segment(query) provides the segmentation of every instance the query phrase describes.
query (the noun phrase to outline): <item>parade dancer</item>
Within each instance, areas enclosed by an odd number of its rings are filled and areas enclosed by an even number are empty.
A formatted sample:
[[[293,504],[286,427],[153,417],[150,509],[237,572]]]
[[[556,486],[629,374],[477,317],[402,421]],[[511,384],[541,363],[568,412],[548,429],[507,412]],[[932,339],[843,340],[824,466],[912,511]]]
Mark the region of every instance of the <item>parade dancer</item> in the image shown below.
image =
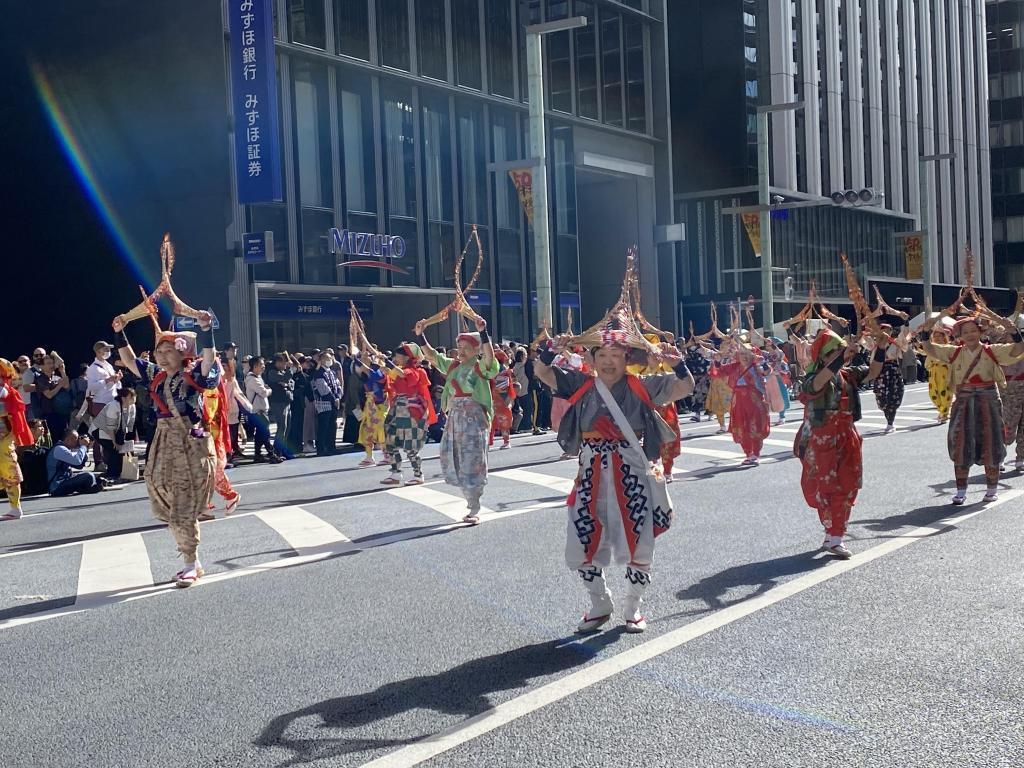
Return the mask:
[[[948,420],[952,399],[952,395],[949,384],[949,365],[930,355],[926,355],[925,366],[928,373],[929,395],[938,412],[937,419],[940,424],[944,423]],[[931,343],[948,346],[950,340],[948,333],[944,330],[934,329],[931,334]]]
[[[226,474],[228,458],[232,451],[231,436],[228,419],[229,397],[225,380],[222,378],[217,387],[205,390],[203,394],[204,422],[208,428],[215,452],[215,472],[213,489],[225,500],[225,516],[232,515],[240,501],[240,494],[235,490]],[[214,515],[207,511],[198,516],[201,521],[214,519]],[[213,510],[212,495],[206,507]]]
[[[764,357],[769,370],[766,380],[766,394],[770,410],[778,414],[776,426],[780,426],[786,423],[786,413],[790,406],[789,385],[790,367],[782,346],[782,340],[776,337],[765,338]]]
[[[732,392],[727,375],[723,371],[723,367],[732,363],[732,359],[729,355],[732,341],[728,339],[722,341],[718,351],[710,350],[707,355],[710,362],[709,376],[710,382],[709,390],[706,401],[706,409],[718,420],[719,428],[716,434],[724,434],[728,432],[725,423],[725,416],[730,412],[732,400]]]
[[[447,420],[440,446],[440,463],[446,482],[460,488],[467,501],[468,513],[463,520],[472,525],[480,524],[480,500],[487,481],[487,444],[493,417],[493,405],[490,382],[498,373],[498,366],[487,330],[486,321],[475,315],[476,333],[461,333],[456,340],[456,357],[452,358],[435,351],[422,334],[425,320],[418,322],[415,329],[421,348],[428,359],[447,378],[442,395],[442,408],[447,412]]]
[[[363,381],[365,390],[365,399],[360,426],[358,442],[364,447],[367,456],[357,465],[363,467],[388,465],[392,463],[385,450],[385,423],[389,410],[389,397],[387,377],[378,362],[372,361],[368,364],[364,364],[361,359],[356,361],[354,369]],[[375,448],[380,448],[385,455],[378,461],[374,460],[373,453]],[[365,354],[370,355],[369,350],[364,350]]]
[[[794,445],[794,453],[802,462],[801,489],[808,505],[816,509],[826,535],[822,547],[836,558],[847,559],[853,555],[843,542],[851,512],[862,484],[862,441],[855,424],[861,417],[860,386],[878,375],[882,368],[887,340],[877,350],[871,366],[850,367],[856,349],[831,330],[821,330],[813,343],[801,397],[805,405],[805,419]]]
[[[709,372],[710,368],[710,362],[705,356],[699,344],[691,339],[687,342],[684,360],[694,379],[694,389],[690,398],[691,412],[690,422],[700,422],[704,412],[710,384]]]
[[[10,511],[0,517],[0,521],[19,520],[23,515],[21,504],[21,484],[24,478],[18,462],[17,448],[31,445],[35,442],[29,428],[25,414],[25,404],[16,386],[22,376],[8,360],[0,358],[0,484],[7,494]]]
[[[401,452],[405,451],[413,471],[413,476],[405,485],[421,485],[424,481],[420,453],[426,441],[429,427],[438,421],[432,402],[429,379],[419,362],[423,355],[418,345],[407,341],[394,350],[392,364],[388,367],[393,397],[385,423],[386,450],[391,462],[391,474],[380,484],[385,485],[400,485],[403,480],[401,469]]]
[[[948,453],[954,465],[956,491],[952,499],[953,505],[963,505],[966,499],[969,472],[972,465],[984,465],[987,487],[983,502],[996,501],[1000,466],[1005,457],[1003,422],[998,385],[1004,380],[1001,366],[1014,364],[1024,353],[1024,341],[1016,327],[1008,331],[1013,343],[987,344],[981,342],[984,320],[976,314],[958,319],[953,328],[953,335],[959,338],[960,346],[936,344],[926,340],[923,344],[926,353],[949,365],[951,385],[956,394],[951,410],[947,439]],[[929,331],[938,318],[934,318],[923,325],[922,331]],[[946,316],[952,310],[946,309],[938,317]],[[958,300],[952,311],[960,305]]]
[[[567,503],[566,564],[580,576],[592,602],[576,628],[579,633],[593,633],[612,618],[613,602],[604,571],[614,562],[625,565],[626,593],[622,605],[626,632],[643,632],[648,624],[641,612],[642,598],[651,580],[655,538],[671,527],[672,511],[665,485],[650,464],[659,458],[663,443],[674,441],[674,433],[655,409],[690,395],[694,383],[677,350],[666,344],[652,351],[636,329],[623,299],[602,322],[576,339],[591,349],[596,376],[552,367],[555,351],[543,350],[536,371],[539,378],[571,403],[558,431],[558,443],[569,453],[580,451],[579,472]],[[626,357],[629,347],[644,349],[653,353],[674,372],[638,378],[626,372]]]
[[[204,573],[197,552],[200,539],[199,518],[205,511],[214,487],[216,468],[216,455],[212,440],[203,423],[203,391],[217,387],[221,380],[221,369],[217,360],[211,327],[212,319],[208,312],[199,312],[199,334],[166,332],[158,333],[154,347],[155,364],[138,358],[133,351],[124,333],[124,316],[116,317],[112,324],[120,357],[126,368],[148,386],[156,411],[157,425],[145,471],[145,480],[155,517],[167,523],[186,564],[175,576],[176,585],[183,588],[192,586]],[[196,353],[197,340],[202,349],[201,356]]]
[[[874,381],[874,392],[878,408],[882,411],[887,423],[884,434],[891,434],[894,430],[894,419],[904,397],[905,384],[902,372],[902,360],[907,342],[902,338],[898,340],[892,337],[893,325],[885,323],[878,326],[888,337],[888,343],[886,347],[886,358],[881,372]]]
[[[1007,447],[1016,442],[1016,452],[1015,471],[1020,472],[1024,471],[1024,357],[1010,365],[1002,367],[1006,383],[1002,394],[1004,427],[1004,442]]]
[[[510,438],[513,416],[511,409],[511,403],[515,400],[514,377],[508,365],[508,356],[503,350],[495,350],[495,357],[499,365],[498,374],[491,381],[491,390],[494,412],[488,445],[492,446],[496,435],[501,435],[503,440],[500,450],[506,450],[510,448]]]
[[[744,450],[745,458],[740,466],[758,466],[763,442],[770,434],[770,418],[765,394],[766,388],[765,379],[768,369],[764,361],[748,343],[736,342],[736,361],[720,367],[719,375],[727,378],[732,393],[729,430],[734,440]]]

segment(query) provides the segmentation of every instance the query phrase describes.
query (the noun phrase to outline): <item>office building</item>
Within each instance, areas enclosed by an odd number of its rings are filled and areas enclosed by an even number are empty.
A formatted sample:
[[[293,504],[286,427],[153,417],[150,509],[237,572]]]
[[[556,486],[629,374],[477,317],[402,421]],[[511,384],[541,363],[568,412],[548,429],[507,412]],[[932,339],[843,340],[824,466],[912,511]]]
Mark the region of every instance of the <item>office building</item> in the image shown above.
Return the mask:
[[[790,316],[801,306],[812,281],[832,304],[849,303],[838,252],[847,251],[861,278],[885,286],[892,304],[897,291],[908,309],[923,305],[922,263],[901,234],[922,229],[922,191],[931,282],[938,286],[963,280],[963,250],[969,242],[977,257],[979,283],[994,283],[983,0],[956,2],[875,0],[686,0],[669,5],[669,37],[675,195],[678,219],[687,225],[680,282],[686,313],[707,323],[707,301],[760,295],[760,266],[739,216],[721,213],[723,208],[757,204],[757,106],[801,101],[802,109],[770,116],[771,192],[788,200],[821,204],[772,214],[777,320]],[[829,197],[835,191],[872,189],[876,205],[835,205]],[[794,290],[793,302],[784,302],[787,280]],[[930,156],[952,153],[952,160],[924,160]],[[935,303],[942,301],[946,291],[936,288]]]

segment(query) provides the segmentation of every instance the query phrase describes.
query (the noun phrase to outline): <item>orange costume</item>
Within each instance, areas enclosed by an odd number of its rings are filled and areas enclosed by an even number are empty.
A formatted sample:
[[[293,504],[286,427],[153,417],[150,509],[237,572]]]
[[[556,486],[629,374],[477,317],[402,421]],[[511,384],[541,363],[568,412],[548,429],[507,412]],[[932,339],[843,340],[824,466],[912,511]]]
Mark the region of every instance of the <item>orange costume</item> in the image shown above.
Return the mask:
[[[231,514],[240,502],[240,495],[232,486],[225,473],[227,457],[232,452],[231,439],[227,416],[228,397],[223,378],[216,388],[203,391],[204,419],[213,441],[216,456],[214,489],[227,502],[225,506],[226,514]],[[212,493],[209,508],[213,508]]]

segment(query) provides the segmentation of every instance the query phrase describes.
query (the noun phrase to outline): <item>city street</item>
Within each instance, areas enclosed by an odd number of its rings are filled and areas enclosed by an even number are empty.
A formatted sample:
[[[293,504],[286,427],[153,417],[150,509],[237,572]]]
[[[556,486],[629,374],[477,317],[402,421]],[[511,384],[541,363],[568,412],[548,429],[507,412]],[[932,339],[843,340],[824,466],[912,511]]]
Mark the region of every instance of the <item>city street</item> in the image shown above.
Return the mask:
[[[644,635],[625,635],[620,618],[586,639],[572,632],[588,601],[576,575],[564,566],[565,498],[577,465],[561,460],[553,435],[515,437],[511,451],[493,450],[481,526],[463,526],[464,501],[440,479],[436,444],[427,446],[424,487],[382,488],[386,468],[358,469],[359,454],[239,467],[229,475],[244,497],[235,516],[202,524],[201,558],[207,575],[189,591],[167,583],[179,565],[171,536],[151,515],[143,483],[89,497],[26,500],[24,520],[0,525],[1,765],[120,767],[381,766],[1024,766],[1024,576],[1019,549],[1024,475],[1004,474],[998,502],[982,506],[983,479],[977,467],[965,507],[951,507],[952,468],[925,384],[909,386],[894,435],[882,435],[884,421],[870,392],[863,395],[865,484],[851,521],[849,562],[821,554],[821,527],[799,488],[800,465],[790,450],[801,412],[771,432],[760,467],[740,468],[741,452],[714,422],[682,422],[683,450],[671,488],[676,523],[658,542]],[[624,591],[620,570],[608,574],[613,593]]]

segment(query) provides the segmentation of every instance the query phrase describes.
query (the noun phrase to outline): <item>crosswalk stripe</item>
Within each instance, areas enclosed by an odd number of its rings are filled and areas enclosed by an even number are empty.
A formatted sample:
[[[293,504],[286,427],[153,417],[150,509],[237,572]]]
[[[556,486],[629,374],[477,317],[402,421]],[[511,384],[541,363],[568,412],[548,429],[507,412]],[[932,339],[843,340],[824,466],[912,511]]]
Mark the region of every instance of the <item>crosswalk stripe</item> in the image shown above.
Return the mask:
[[[330,524],[298,506],[286,506],[257,511],[254,515],[272,528],[299,554],[306,554],[327,547],[333,547],[350,541],[347,537]]]
[[[683,455],[688,455],[703,456],[711,458],[728,459],[742,459],[744,454],[733,451],[725,451],[692,447],[685,445],[680,448]]]
[[[574,484],[573,480],[520,469],[506,469],[495,472],[495,476],[523,483],[545,487],[564,494],[570,493]]]
[[[153,581],[149,557],[142,534],[132,533],[84,541],[80,566],[76,604],[107,598],[112,594],[133,588],[152,585]]]
[[[454,521],[461,521],[468,512],[466,501],[462,498],[421,486],[409,486],[389,489],[386,493],[395,497],[427,507]],[[490,514],[494,511],[481,506],[480,515]]]
[[[767,437],[763,442],[764,445],[792,448],[792,441],[776,440]],[[732,442],[732,437],[725,435],[713,435],[702,439],[707,439],[719,441],[727,441]],[[785,431],[779,428],[773,428],[771,432],[781,431]],[[794,432],[797,430],[791,430]]]

